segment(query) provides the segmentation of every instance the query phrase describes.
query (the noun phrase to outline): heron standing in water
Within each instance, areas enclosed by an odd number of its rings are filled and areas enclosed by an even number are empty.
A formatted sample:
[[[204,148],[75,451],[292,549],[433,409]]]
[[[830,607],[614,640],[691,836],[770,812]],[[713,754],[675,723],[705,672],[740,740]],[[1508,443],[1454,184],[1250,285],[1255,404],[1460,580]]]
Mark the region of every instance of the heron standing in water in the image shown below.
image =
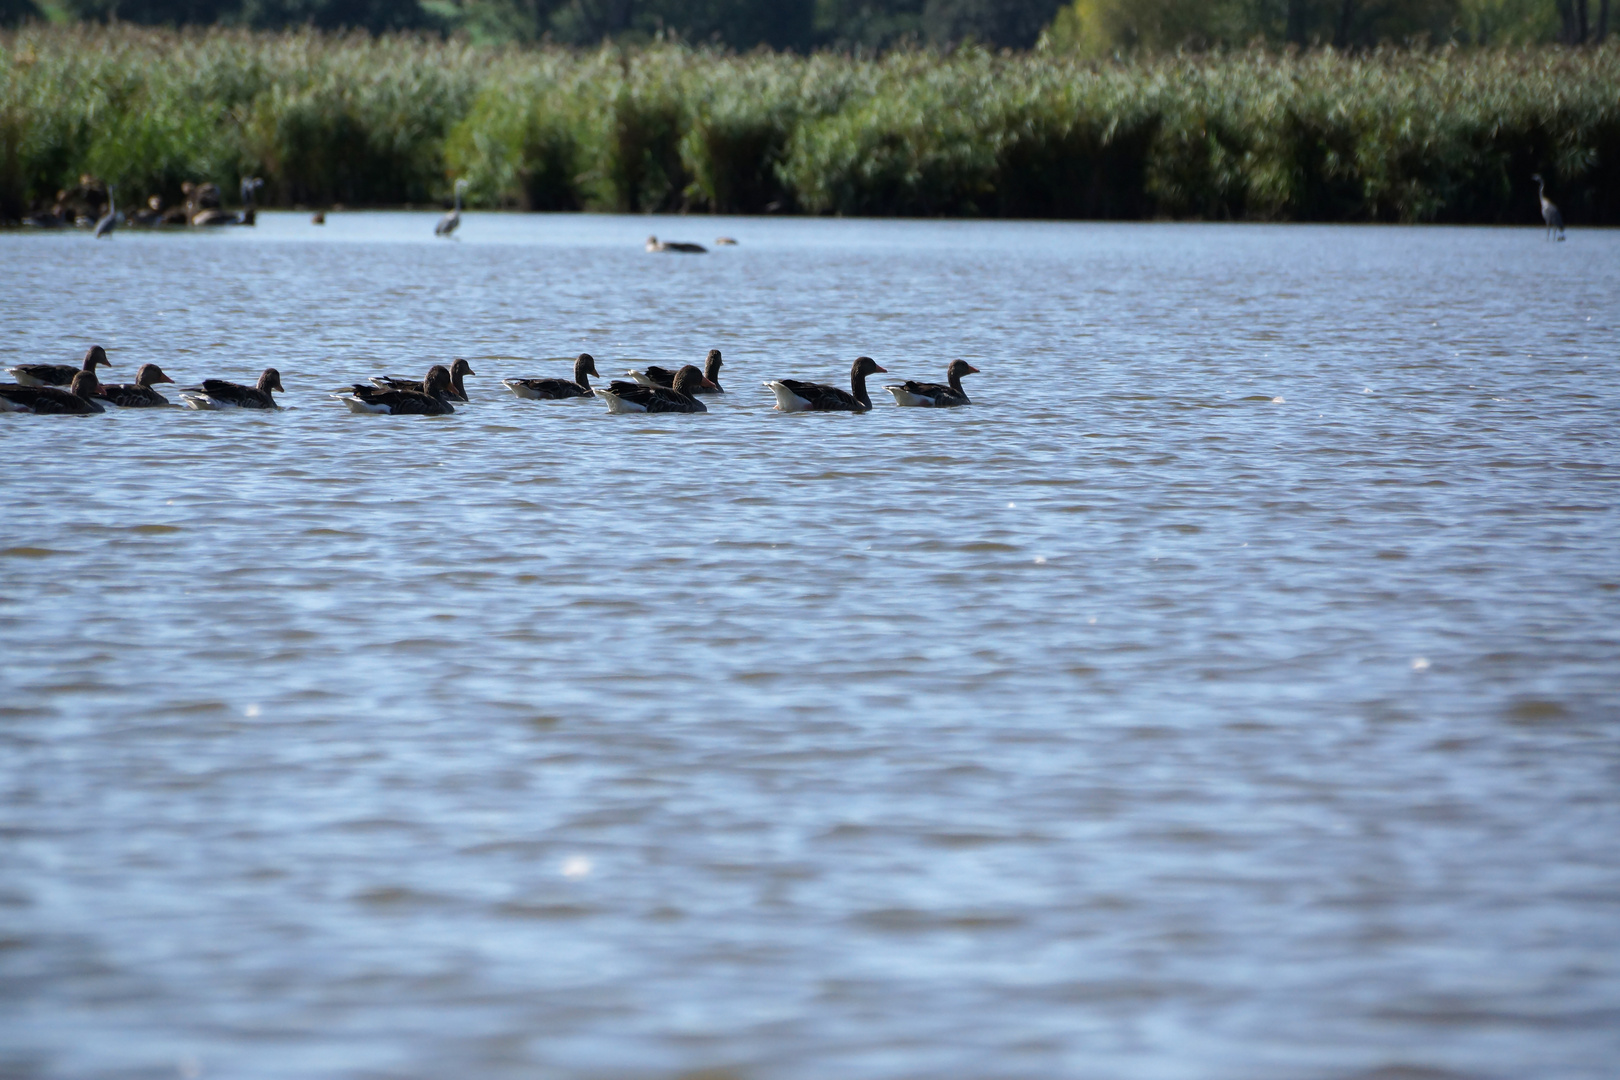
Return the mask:
[[[114,185],[108,184],[109,204],[107,213],[97,221],[94,231],[94,238],[110,237],[117,225],[114,192]]]
[[[435,234],[439,236],[450,237],[460,224],[462,196],[468,184],[468,180],[460,179],[455,183],[455,201],[454,208],[445,214],[435,228]]]
[[[256,195],[264,186],[263,179],[256,178],[243,178],[240,183],[240,192],[243,209],[238,217],[238,223],[243,225],[252,226],[256,224]]]
[[[1551,239],[1556,230],[1558,242],[1564,240],[1564,223],[1560,212],[1556,205],[1546,196],[1544,180],[1540,173],[1532,174],[1532,179],[1538,183],[1538,195],[1542,214],[1547,230],[1547,238]]]

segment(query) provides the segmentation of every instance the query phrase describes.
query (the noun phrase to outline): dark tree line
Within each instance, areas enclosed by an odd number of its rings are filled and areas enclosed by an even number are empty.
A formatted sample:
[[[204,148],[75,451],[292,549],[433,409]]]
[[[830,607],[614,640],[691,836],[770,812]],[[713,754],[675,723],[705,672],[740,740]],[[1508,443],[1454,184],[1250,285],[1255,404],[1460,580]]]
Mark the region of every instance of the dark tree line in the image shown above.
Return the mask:
[[[1589,0],[1556,0],[1561,26],[1560,38],[1564,43],[1576,45],[1602,41],[1606,38],[1609,28],[1611,0],[1599,0],[1598,12],[1595,24],[1591,16]]]
[[[174,26],[221,24],[271,30],[309,25],[324,30],[363,29],[374,33],[400,30],[465,31],[478,39],[500,41],[551,41],[588,46],[607,38],[636,40],[672,34],[693,42],[716,42],[742,51],[760,46],[806,52],[821,47],[879,49],[908,40],[939,45],[971,40],[997,47],[1029,48],[1064,0],[53,0],[56,9],[82,19]],[[33,0],[0,0],[0,23],[40,15]]]

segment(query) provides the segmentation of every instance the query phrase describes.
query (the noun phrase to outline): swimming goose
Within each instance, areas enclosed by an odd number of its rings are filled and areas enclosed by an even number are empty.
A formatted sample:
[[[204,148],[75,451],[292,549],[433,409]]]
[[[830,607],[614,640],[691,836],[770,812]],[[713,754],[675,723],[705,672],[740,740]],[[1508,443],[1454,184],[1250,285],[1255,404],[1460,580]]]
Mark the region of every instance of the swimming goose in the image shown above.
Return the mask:
[[[560,378],[512,378],[501,380],[517,397],[539,400],[557,400],[592,396],[592,389],[589,384],[589,376],[600,377],[595,366],[593,357],[587,353],[581,353],[575,361],[573,381]]]
[[[886,373],[886,369],[878,365],[872,358],[863,356],[854,361],[851,371],[851,393],[831,385],[811,383],[788,379],[765,382],[765,386],[772,390],[777,400],[776,410],[786,412],[809,411],[847,411],[859,413],[867,411],[873,407],[865,386],[866,375],[877,373]]]
[[[88,349],[80,366],[38,363],[17,365],[7,369],[20,385],[33,387],[54,386],[69,386],[76,374],[82,370],[94,373],[96,366],[112,366],[102,346],[94,345]]]
[[[660,241],[654,236],[649,236],[644,246],[647,252],[689,253],[706,253],[707,249],[701,245],[694,243],[682,242]]]
[[[70,391],[48,386],[26,386],[15,384],[0,384],[0,411],[48,414],[84,415],[104,412],[103,407],[95,400],[101,390],[94,371],[79,371],[72,378]]]
[[[672,387],[677,371],[657,366],[649,366],[644,373],[633,369],[627,372],[635,382],[645,386]],[[711,348],[707,354],[703,370],[704,378],[714,389],[700,388],[697,393],[725,393],[719,382],[719,370],[723,363],[720,350]]]
[[[448,415],[455,411],[449,397],[452,385],[449,371],[443,365],[433,365],[422,382],[423,390],[401,389],[356,386],[353,394],[340,398],[356,414],[420,415]]]
[[[447,397],[452,401],[467,402],[468,400],[463,381],[465,375],[476,375],[468,361],[462,358],[456,358],[449,369],[450,388]],[[370,384],[379,389],[410,390],[426,394],[425,380],[412,380],[407,377],[393,376],[372,377]],[[357,392],[362,384],[355,384]]]
[[[596,388],[595,393],[605,401],[611,413],[688,413],[707,412],[706,406],[694,394],[707,382],[700,371],[693,365],[685,365],[678,371],[672,388],[648,386],[633,382],[613,381],[608,388]]]
[[[152,387],[159,382],[174,383],[173,379],[166,375],[157,364],[146,363],[139,368],[135,384],[114,384],[101,386],[101,395],[117,406],[126,408],[167,406],[172,404]]]
[[[160,195],[151,195],[147,201],[146,208],[128,216],[125,223],[132,226],[149,227],[155,227],[163,222],[164,212],[163,200]]]
[[[255,386],[247,386],[223,380],[211,379],[205,380],[200,387],[188,388],[179,395],[186,407],[198,410],[243,408],[272,410],[280,408],[273,399],[271,391],[284,391],[277,368],[266,368]]]
[[[898,406],[934,407],[954,407],[972,403],[961,386],[962,376],[980,371],[961,359],[952,360],[947,371],[948,384],[923,383],[909,380],[901,384],[886,384],[885,389],[891,392]]]

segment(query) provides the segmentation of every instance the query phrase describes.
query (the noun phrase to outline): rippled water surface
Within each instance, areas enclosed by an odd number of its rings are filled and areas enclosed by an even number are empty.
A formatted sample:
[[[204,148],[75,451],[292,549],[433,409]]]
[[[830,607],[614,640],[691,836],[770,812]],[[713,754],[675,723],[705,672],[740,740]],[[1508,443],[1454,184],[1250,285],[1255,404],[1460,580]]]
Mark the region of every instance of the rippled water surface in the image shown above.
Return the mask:
[[[335,214],[323,230],[292,214],[209,235],[0,235],[0,360],[68,362],[102,342],[123,381],[154,360],[181,383],[281,370],[286,410],[268,415],[139,410],[86,419],[0,415],[0,1075],[23,1077],[561,1077],[1604,1078],[1620,1058],[1620,233],[1494,230],[677,219],[468,215],[457,241],[434,241],[428,214]],[[728,393],[704,416],[611,417],[599,402],[520,402],[498,379],[568,371],[558,355],[693,361],[720,347]],[[841,415],[780,415],[761,380],[786,375],[841,383],[861,352],[903,378],[939,378],[954,355],[974,362],[971,409]],[[343,381],[470,358],[472,403],[448,418],[355,417],[327,394]],[[742,241],[701,258],[644,254],[645,234]]]

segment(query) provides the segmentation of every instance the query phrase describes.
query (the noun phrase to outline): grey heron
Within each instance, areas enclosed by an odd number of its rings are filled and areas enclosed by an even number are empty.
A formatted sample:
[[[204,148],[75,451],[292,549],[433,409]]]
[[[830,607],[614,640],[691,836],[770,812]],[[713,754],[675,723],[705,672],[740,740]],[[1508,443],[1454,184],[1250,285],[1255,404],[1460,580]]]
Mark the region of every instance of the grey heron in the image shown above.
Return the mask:
[[[256,194],[264,185],[263,180],[256,177],[251,178],[243,178],[240,183],[240,194],[243,207],[238,219],[240,224],[251,226],[256,224],[256,213],[255,198]]]
[[[1542,214],[1547,230],[1547,238],[1551,239],[1555,231],[1560,242],[1564,240],[1564,224],[1559,208],[1545,195],[1545,184],[1542,175],[1537,173],[1531,176],[1538,184],[1538,195]]]
[[[113,184],[108,184],[109,205],[107,213],[97,222],[94,231],[94,238],[110,237],[117,225],[114,192]]]
[[[454,208],[443,216],[434,229],[437,236],[450,237],[460,224],[462,200],[463,193],[468,185],[468,181],[460,178],[455,185],[455,199]]]

